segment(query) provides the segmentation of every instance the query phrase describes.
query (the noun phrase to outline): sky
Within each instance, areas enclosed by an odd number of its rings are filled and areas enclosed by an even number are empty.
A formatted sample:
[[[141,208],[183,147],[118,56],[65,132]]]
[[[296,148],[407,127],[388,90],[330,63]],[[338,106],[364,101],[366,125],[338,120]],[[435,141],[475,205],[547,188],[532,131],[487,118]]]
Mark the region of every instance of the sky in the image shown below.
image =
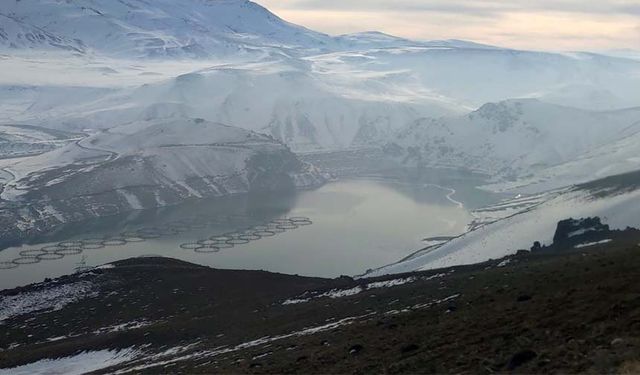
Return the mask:
[[[373,30],[413,39],[429,40],[440,39],[461,39],[513,48],[543,50],[580,50],[599,51],[613,49],[631,49],[640,50],[640,0],[255,0],[286,20],[332,35]]]

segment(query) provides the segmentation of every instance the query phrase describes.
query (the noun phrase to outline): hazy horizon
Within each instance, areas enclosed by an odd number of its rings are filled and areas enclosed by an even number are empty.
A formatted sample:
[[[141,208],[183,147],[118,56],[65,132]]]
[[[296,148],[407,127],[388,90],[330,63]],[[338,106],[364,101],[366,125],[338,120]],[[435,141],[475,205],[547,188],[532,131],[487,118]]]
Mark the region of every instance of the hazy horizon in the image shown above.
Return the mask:
[[[599,51],[625,49],[640,49],[640,1],[610,0],[592,3],[570,0],[555,1],[541,0],[532,2],[520,0],[507,3],[492,1],[470,0],[443,1],[439,0],[399,0],[392,3],[380,0],[319,1],[315,0],[258,0],[256,1],[286,20],[312,29],[333,35],[369,31],[378,31],[405,38],[426,40],[443,39],[460,39],[511,48],[556,51]]]

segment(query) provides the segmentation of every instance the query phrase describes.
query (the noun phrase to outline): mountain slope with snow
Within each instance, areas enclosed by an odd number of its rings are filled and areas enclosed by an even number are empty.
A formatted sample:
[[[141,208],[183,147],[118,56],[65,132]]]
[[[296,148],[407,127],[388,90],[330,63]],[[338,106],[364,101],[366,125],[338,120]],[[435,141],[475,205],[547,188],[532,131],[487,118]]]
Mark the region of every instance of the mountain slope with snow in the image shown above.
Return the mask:
[[[43,38],[55,40],[72,41],[68,43],[57,43],[48,45],[67,49],[75,44],[78,52],[131,58],[152,57],[198,57],[219,56],[241,53],[251,53],[255,46],[322,49],[324,45],[332,42],[330,37],[284,21],[257,4],[246,0],[158,0],[151,2],[140,0],[101,1],[91,0],[77,0],[73,1],[57,0],[6,0],[0,10],[0,17],[9,18],[24,29],[11,32],[17,26],[12,26],[2,34],[7,36],[0,46],[37,48]]]
[[[199,0],[169,1],[123,0],[117,1],[7,0],[0,11],[0,16],[9,20],[0,34],[0,53],[6,54],[0,61],[0,71],[13,71],[0,77],[0,123],[25,123],[60,129],[105,129],[128,122],[161,118],[201,118],[272,135],[297,151],[335,149],[375,144],[390,138],[396,131],[423,117],[456,116],[476,109],[487,103],[516,98],[538,98],[546,102],[583,108],[612,110],[640,104],[640,61],[585,53],[549,53],[511,50],[456,40],[414,41],[373,31],[332,37],[284,21],[257,4],[246,0]]]
[[[378,143],[402,127],[421,117],[431,115],[437,116],[462,113],[458,107],[425,93],[413,92],[411,75],[381,72],[375,75],[361,74],[329,76],[316,71],[310,62],[281,56],[278,60],[229,66],[225,65],[203,69],[174,78],[130,89],[123,89],[98,99],[91,98],[86,102],[79,100],[63,105],[50,106],[44,103],[49,97],[43,97],[43,104],[28,102],[31,109],[11,119],[24,122],[41,124],[63,129],[110,128],[118,124],[158,118],[199,118],[269,134],[296,150],[335,149]]]
[[[0,103],[0,122],[25,123],[61,129],[79,130],[86,128],[102,129],[133,121],[167,117],[197,117],[272,135],[297,150],[336,149],[376,143],[390,138],[394,132],[423,117],[454,116],[469,112],[487,103],[514,98],[538,98],[552,104],[569,105],[579,108],[612,110],[640,104],[640,63],[623,59],[577,55],[563,55],[468,47],[463,44],[459,47],[400,47],[360,51],[334,52],[304,57],[271,51],[257,60],[231,61],[142,62],[133,64],[120,60],[97,60],[89,65],[70,59],[58,64],[54,58],[35,64],[33,60],[0,59],[0,65],[17,72],[0,78],[0,97],[7,98]],[[574,126],[583,120],[579,117],[563,121]],[[28,86],[23,83],[30,80],[47,83]],[[530,114],[547,109],[531,107]]]
[[[77,40],[73,40],[24,21],[17,13],[9,14],[2,12],[0,14],[0,49],[5,50],[34,49],[39,50],[60,50],[74,52],[82,55],[86,52],[83,43]]]
[[[640,108],[606,112],[589,111],[549,104],[537,100],[529,99],[486,104],[470,114],[456,118],[422,119],[401,131],[387,147],[389,151],[402,158],[404,162],[413,165],[445,165],[469,168],[489,173],[501,179],[517,179],[526,178],[580,159],[584,154],[598,150],[621,151],[612,146],[640,132]],[[592,177],[593,169],[573,168],[574,179],[562,181],[566,184],[584,181]],[[632,142],[625,142],[625,149],[629,154],[640,151],[638,145]],[[635,169],[633,165],[629,165],[629,169],[618,172],[623,172]],[[607,160],[600,154],[600,160]]]
[[[198,119],[177,119],[134,122],[101,132],[41,155],[13,160],[1,160],[0,167],[13,177],[3,186],[1,198],[10,203],[2,212],[0,220],[11,224],[4,228],[1,234],[4,239],[20,237],[29,231],[46,229],[59,224],[135,210],[178,204],[186,199],[214,197],[253,191],[269,191],[311,187],[324,182],[324,178],[312,166],[302,163],[286,147],[269,137],[244,130]]]

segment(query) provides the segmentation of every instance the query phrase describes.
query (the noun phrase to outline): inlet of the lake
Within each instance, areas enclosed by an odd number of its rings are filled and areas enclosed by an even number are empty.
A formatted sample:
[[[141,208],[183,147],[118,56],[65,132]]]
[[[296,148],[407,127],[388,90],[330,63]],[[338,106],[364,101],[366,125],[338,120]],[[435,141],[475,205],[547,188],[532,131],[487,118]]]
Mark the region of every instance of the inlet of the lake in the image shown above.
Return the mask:
[[[496,198],[475,188],[477,181],[457,177],[447,179],[438,179],[438,183],[410,181],[396,178],[370,178],[344,179],[328,183],[318,189],[285,194],[263,194],[190,202],[181,206],[132,213],[125,217],[103,218],[90,223],[70,224],[45,238],[31,239],[28,244],[8,248],[0,252],[0,261],[7,262],[20,258],[21,254],[38,254],[37,249],[60,242],[119,235],[144,228],[159,227],[168,222],[194,221],[194,217],[209,223],[142,241],[120,244],[116,241],[107,246],[95,249],[91,246],[57,259],[48,259],[47,255],[34,264],[21,264],[12,269],[0,269],[0,290],[72,273],[79,267],[91,267],[126,258],[155,255],[170,257],[217,268],[263,270],[292,274],[327,277],[362,274],[365,270],[392,263],[425,246],[423,239],[427,237],[460,235],[472,219],[471,210]],[[279,233],[214,251],[195,251],[189,247],[181,249],[180,245],[239,230],[243,230],[280,217],[308,217],[313,224],[287,228]],[[26,263],[32,263],[27,259],[21,259]]]

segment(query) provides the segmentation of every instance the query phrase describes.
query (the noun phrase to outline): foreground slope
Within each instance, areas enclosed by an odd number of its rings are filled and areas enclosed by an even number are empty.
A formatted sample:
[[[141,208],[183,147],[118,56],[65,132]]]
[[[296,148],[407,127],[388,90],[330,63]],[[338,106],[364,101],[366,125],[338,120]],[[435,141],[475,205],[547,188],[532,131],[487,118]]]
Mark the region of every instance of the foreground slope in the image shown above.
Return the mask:
[[[39,284],[0,293],[0,320],[7,333],[0,337],[1,347],[10,348],[0,353],[0,368],[13,373],[71,371],[91,363],[90,369],[104,373],[305,373],[486,373],[514,371],[522,373],[635,372],[640,348],[638,319],[640,312],[638,231],[626,231],[605,245],[557,253],[535,253],[476,265],[376,279],[352,280],[345,277],[333,280],[296,277],[255,271],[215,270],[168,259],[148,258],[133,259]]]

